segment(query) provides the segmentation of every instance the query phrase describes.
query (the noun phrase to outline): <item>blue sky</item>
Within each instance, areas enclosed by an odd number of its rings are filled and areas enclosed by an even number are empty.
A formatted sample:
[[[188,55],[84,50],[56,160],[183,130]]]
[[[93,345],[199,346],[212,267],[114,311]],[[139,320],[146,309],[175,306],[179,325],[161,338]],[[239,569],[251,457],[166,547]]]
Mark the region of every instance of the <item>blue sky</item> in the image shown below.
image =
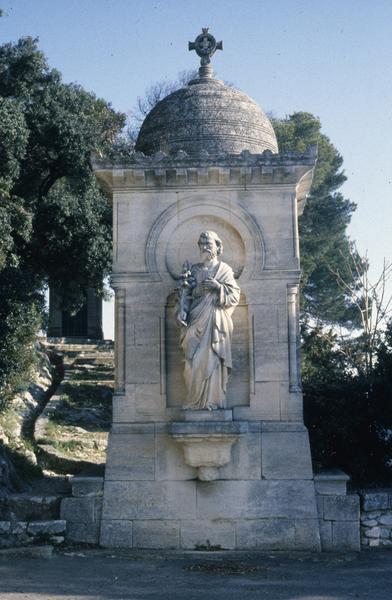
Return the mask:
[[[197,56],[187,50],[188,40],[193,40],[203,27],[209,26],[218,40],[223,39],[224,51],[216,54],[213,62],[218,75],[253,97],[265,110],[281,116],[300,110],[312,112],[320,118],[324,131],[344,157],[344,167],[348,180],[342,189],[343,193],[358,205],[349,231],[362,253],[368,250],[374,273],[378,272],[384,256],[392,260],[392,33],[392,0],[164,0],[0,0],[5,15],[0,20],[0,42],[14,41],[25,34],[36,37],[50,64],[62,72],[65,81],[74,81],[110,101],[115,108],[127,112],[135,106],[136,100],[152,82],[163,78],[174,79],[179,71],[197,67]]]

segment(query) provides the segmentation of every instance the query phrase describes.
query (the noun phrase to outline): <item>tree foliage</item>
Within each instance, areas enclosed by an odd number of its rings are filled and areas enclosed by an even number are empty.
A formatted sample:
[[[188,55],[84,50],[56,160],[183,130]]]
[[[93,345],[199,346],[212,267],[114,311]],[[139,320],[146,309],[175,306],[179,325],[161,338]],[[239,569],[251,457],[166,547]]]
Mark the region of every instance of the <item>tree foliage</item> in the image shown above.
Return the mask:
[[[350,242],[346,230],[356,205],[344,197],[337,189],[347,180],[342,169],[343,159],[326,135],[322,133],[320,121],[310,113],[298,112],[285,119],[273,119],[273,124],[277,137],[280,150],[293,150],[303,153],[310,144],[318,144],[318,157],[311,189],[300,223],[302,305],[303,317],[326,323],[340,323],[348,326],[357,319],[351,298],[337,283],[335,274],[338,270],[350,282],[353,274],[348,270],[346,260],[350,254]]]
[[[2,296],[0,339],[0,393],[4,398],[25,376],[33,357],[32,345],[43,317],[43,288],[49,284],[62,295],[67,308],[76,309],[82,304],[86,287],[91,286],[102,292],[102,278],[108,271],[110,264],[111,217],[109,200],[98,187],[91,172],[90,157],[92,152],[106,153],[124,124],[124,115],[115,112],[107,102],[82,89],[80,85],[64,83],[59,72],[50,68],[42,52],[38,51],[37,40],[22,37],[17,43],[0,45],[0,291]]]

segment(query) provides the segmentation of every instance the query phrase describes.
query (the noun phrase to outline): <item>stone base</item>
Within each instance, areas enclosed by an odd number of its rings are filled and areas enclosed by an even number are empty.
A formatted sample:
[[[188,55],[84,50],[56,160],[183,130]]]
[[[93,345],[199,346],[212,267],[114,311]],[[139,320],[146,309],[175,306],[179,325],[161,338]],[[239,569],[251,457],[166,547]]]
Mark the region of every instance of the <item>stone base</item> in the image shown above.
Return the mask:
[[[282,519],[278,518],[264,519],[233,519],[215,518],[213,519],[190,519],[184,520],[172,519],[152,520],[148,519],[134,520],[112,520],[102,521],[101,528],[101,545],[105,547],[120,547],[144,549],[223,550],[287,550],[320,551],[319,523],[317,519]]]
[[[196,425],[207,433],[234,433],[239,437],[231,450],[231,461],[217,469],[217,479],[213,481],[197,481],[197,469],[186,464],[182,448],[173,438],[173,433],[182,433],[195,423],[115,424],[110,435],[105,479],[100,544],[107,547],[198,549],[212,547],[227,549],[303,550],[320,551],[319,525],[307,430],[303,425],[295,423],[233,422],[211,422]]]

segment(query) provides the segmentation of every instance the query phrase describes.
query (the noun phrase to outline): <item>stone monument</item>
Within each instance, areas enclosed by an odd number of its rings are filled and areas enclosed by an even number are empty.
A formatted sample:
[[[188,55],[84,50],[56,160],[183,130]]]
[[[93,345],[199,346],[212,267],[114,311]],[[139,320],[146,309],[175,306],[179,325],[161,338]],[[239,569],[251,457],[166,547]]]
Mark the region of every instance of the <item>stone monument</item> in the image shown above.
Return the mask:
[[[116,547],[193,549],[203,547],[320,550],[320,536],[308,435],[303,423],[298,350],[298,287],[300,278],[298,220],[311,184],[316,155],[313,147],[303,154],[279,153],[274,131],[266,115],[251,98],[214,78],[210,59],[215,50],[223,48],[205,28],[190,46],[202,57],[199,77],[159,102],[144,121],[134,151],[95,161],[94,167],[100,183],[113,194],[114,220],[114,256],[112,282],[116,292],[116,388],[113,400],[113,423],[109,439],[101,527],[101,545]]]

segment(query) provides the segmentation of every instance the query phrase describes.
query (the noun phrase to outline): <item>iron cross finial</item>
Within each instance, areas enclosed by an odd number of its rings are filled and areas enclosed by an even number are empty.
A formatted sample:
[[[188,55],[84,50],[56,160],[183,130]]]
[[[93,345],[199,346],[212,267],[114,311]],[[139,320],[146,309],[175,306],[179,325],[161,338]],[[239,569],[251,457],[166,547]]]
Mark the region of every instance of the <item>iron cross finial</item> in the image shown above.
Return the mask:
[[[197,54],[201,59],[200,77],[212,77],[212,69],[210,65],[211,59],[216,50],[223,50],[223,41],[217,42],[214,36],[209,33],[209,28],[202,28],[202,33],[197,36],[194,42],[188,42],[188,50],[195,50]]]

